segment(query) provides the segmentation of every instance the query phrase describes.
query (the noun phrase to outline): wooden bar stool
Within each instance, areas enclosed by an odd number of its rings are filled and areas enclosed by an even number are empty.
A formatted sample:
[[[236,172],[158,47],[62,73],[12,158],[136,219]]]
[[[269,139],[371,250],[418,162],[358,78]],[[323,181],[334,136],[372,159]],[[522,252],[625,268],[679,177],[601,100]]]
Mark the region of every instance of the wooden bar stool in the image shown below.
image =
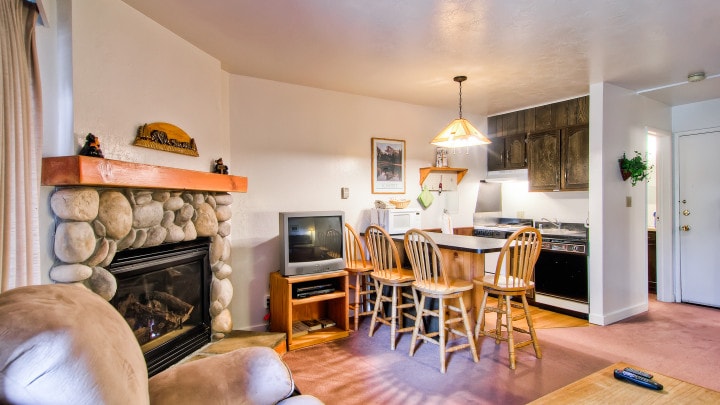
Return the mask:
[[[415,315],[403,309],[414,309],[416,305],[415,295],[403,291],[403,288],[410,287],[414,279],[412,272],[402,268],[397,247],[389,234],[382,228],[376,225],[371,225],[366,229],[365,238],[373,266],[373,272],[370,274],[375,283],[376,297],[369,333],[370,338],[374,335],[376,322],[390,326],[391,349],[395,350],[397,339],[396,334],[413,331],[413,326],[404,327],[404,319],[408,318],[415,322]],[[390,316],[385,315],[383,303],[390,303]]]
[[[510,361],[510,369],[516,369],[516,356],[515,349],[532,344],[537,358],[541,359],[542,355],[533,324],[526,297],[526,293],[535,288],[532,279],[534,268],[542,246],[542,236],[537,229],[530,227],[524,227],[512,234],[507,240],[500,253],[494,275],[487,275],[481,280],[473,280],[483,291],[483,297],[479,312],[475,330],[475,339],[481,335],[494,338],[497,345],[501,341],[507,341]],[[486,312],[493,312],[497,314],[495,329],[485,330],[485,316]],[[529,334],[530,339],[521,342],[515,343],[514,332]],[[489,294],[497,295],[497,307],[488,307],[487,302]],[[527,322],[527,328],[522,328],[512,323],[522,319]],[[514,316],[512,314],[513,307],[522,309],[522,313]],[[511,297],[520,297],[521,304],[513,303]]]
[[[474,362],[478,362],[478,356],[466,308],[463,299],[463,292],[472,290],[474,284],[470,281],[448,278],[442,256],[437,245],[427,233],[417,229],[411,229],[405,235],[404,241],[405,251],[409,258],[413,269],[415,280],[412,285],[415,292],[419,292],[420,296],[410,349],[410,356],[414,354],[418,339],[438,345],[440,350],[440,358],[441,372],[446,373],[446,353],[470,348]],[[425,316],[438,317],[438,332],[424,332],[420,331]],[[461,337],[453,340],[460,340],[463,336],[468,342],[447,347],[449,334]],[[425,308],[426,298],[433,298],[439,301],[437,310]]]
[[[370,295],[375,293],[375,286],[370,276],[373,270],[372,263],[367,261],[364,248],[358,234],[352,226],[346,223],[344,232],[346,260],[346,271],[348,271],[350,279],[355,283],[349,283],[348,287],[354,291],[353,296],[353,300],[349,300],[348,309],[353,312],[354,320],[354,330],[357,331],[359,326],[359,317],[373,314],[373,302]]]

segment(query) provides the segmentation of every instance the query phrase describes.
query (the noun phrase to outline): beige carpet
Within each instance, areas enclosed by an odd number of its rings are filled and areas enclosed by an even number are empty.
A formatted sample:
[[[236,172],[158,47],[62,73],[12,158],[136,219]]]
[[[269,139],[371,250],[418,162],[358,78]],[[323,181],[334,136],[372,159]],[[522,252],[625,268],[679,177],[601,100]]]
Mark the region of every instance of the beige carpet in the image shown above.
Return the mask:
[[[439,372],[438,346],[426,344],[420,346],[413,357],[408,356],[410,336],[404,334],[399,338],[397,351],[389,350],[389,327],[381,327],[372,338],[368,337],[369,319],[363,317],[360,330],[347,338],[286,353],[283,357],[292,371],[300,392],[316,395],[327,404],[357,405],[373,403],[412,405],[443,404],[524,404],[619,361],[715,390],[720,390],[720,381],[717,377],[717,365],[720,360],[720,310],[675,303],[658,303],[651,300],[648,312],[608,326],[564,327],[553,315],[538,333],[542,350],[542,359],[535,358],[532,347],[519,348],[516,371],[508,367],[507,346],[488,338],[480,339],[478,349],[480,361],[475,364],[467,350],[450,354],[446,375]]]

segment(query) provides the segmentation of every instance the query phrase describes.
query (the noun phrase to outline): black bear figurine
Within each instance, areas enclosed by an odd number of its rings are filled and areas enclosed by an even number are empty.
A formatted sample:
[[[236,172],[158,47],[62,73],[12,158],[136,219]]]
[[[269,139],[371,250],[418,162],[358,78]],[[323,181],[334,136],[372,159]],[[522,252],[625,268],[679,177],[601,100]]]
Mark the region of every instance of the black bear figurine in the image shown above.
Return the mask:
[[[85,156],[104,158],[103,154],[100,148],[100,144],[99,140],[96,136],[90,133],[86,137],[86,141],[79,154]]]
[[[228,166],[224,165],[223,162],[222,158],[220,158],[215,161],[215,168],[214,172],[220,174],[228,174],[228,170],[229,170]]]

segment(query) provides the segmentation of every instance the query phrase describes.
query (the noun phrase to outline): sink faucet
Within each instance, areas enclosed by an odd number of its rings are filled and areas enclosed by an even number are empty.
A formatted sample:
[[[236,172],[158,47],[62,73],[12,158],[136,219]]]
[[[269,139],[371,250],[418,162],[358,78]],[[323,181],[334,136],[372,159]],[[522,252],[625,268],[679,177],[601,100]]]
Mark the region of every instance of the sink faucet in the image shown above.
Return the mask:
[[[560,229],[561,227],[561,222],[556,218],[553,220],[548,219],[544,217],[540,219],[542,220],[540,221],[545,221],[550,223],[554,225],[557,229]]]

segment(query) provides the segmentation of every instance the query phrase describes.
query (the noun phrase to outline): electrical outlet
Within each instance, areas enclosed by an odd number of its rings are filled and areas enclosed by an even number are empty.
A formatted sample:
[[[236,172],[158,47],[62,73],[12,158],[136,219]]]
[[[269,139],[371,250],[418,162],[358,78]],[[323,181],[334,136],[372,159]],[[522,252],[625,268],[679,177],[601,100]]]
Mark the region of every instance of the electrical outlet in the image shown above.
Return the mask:
[[[270,295],[266,293],[264,303],[266,309],[270,307]]]

